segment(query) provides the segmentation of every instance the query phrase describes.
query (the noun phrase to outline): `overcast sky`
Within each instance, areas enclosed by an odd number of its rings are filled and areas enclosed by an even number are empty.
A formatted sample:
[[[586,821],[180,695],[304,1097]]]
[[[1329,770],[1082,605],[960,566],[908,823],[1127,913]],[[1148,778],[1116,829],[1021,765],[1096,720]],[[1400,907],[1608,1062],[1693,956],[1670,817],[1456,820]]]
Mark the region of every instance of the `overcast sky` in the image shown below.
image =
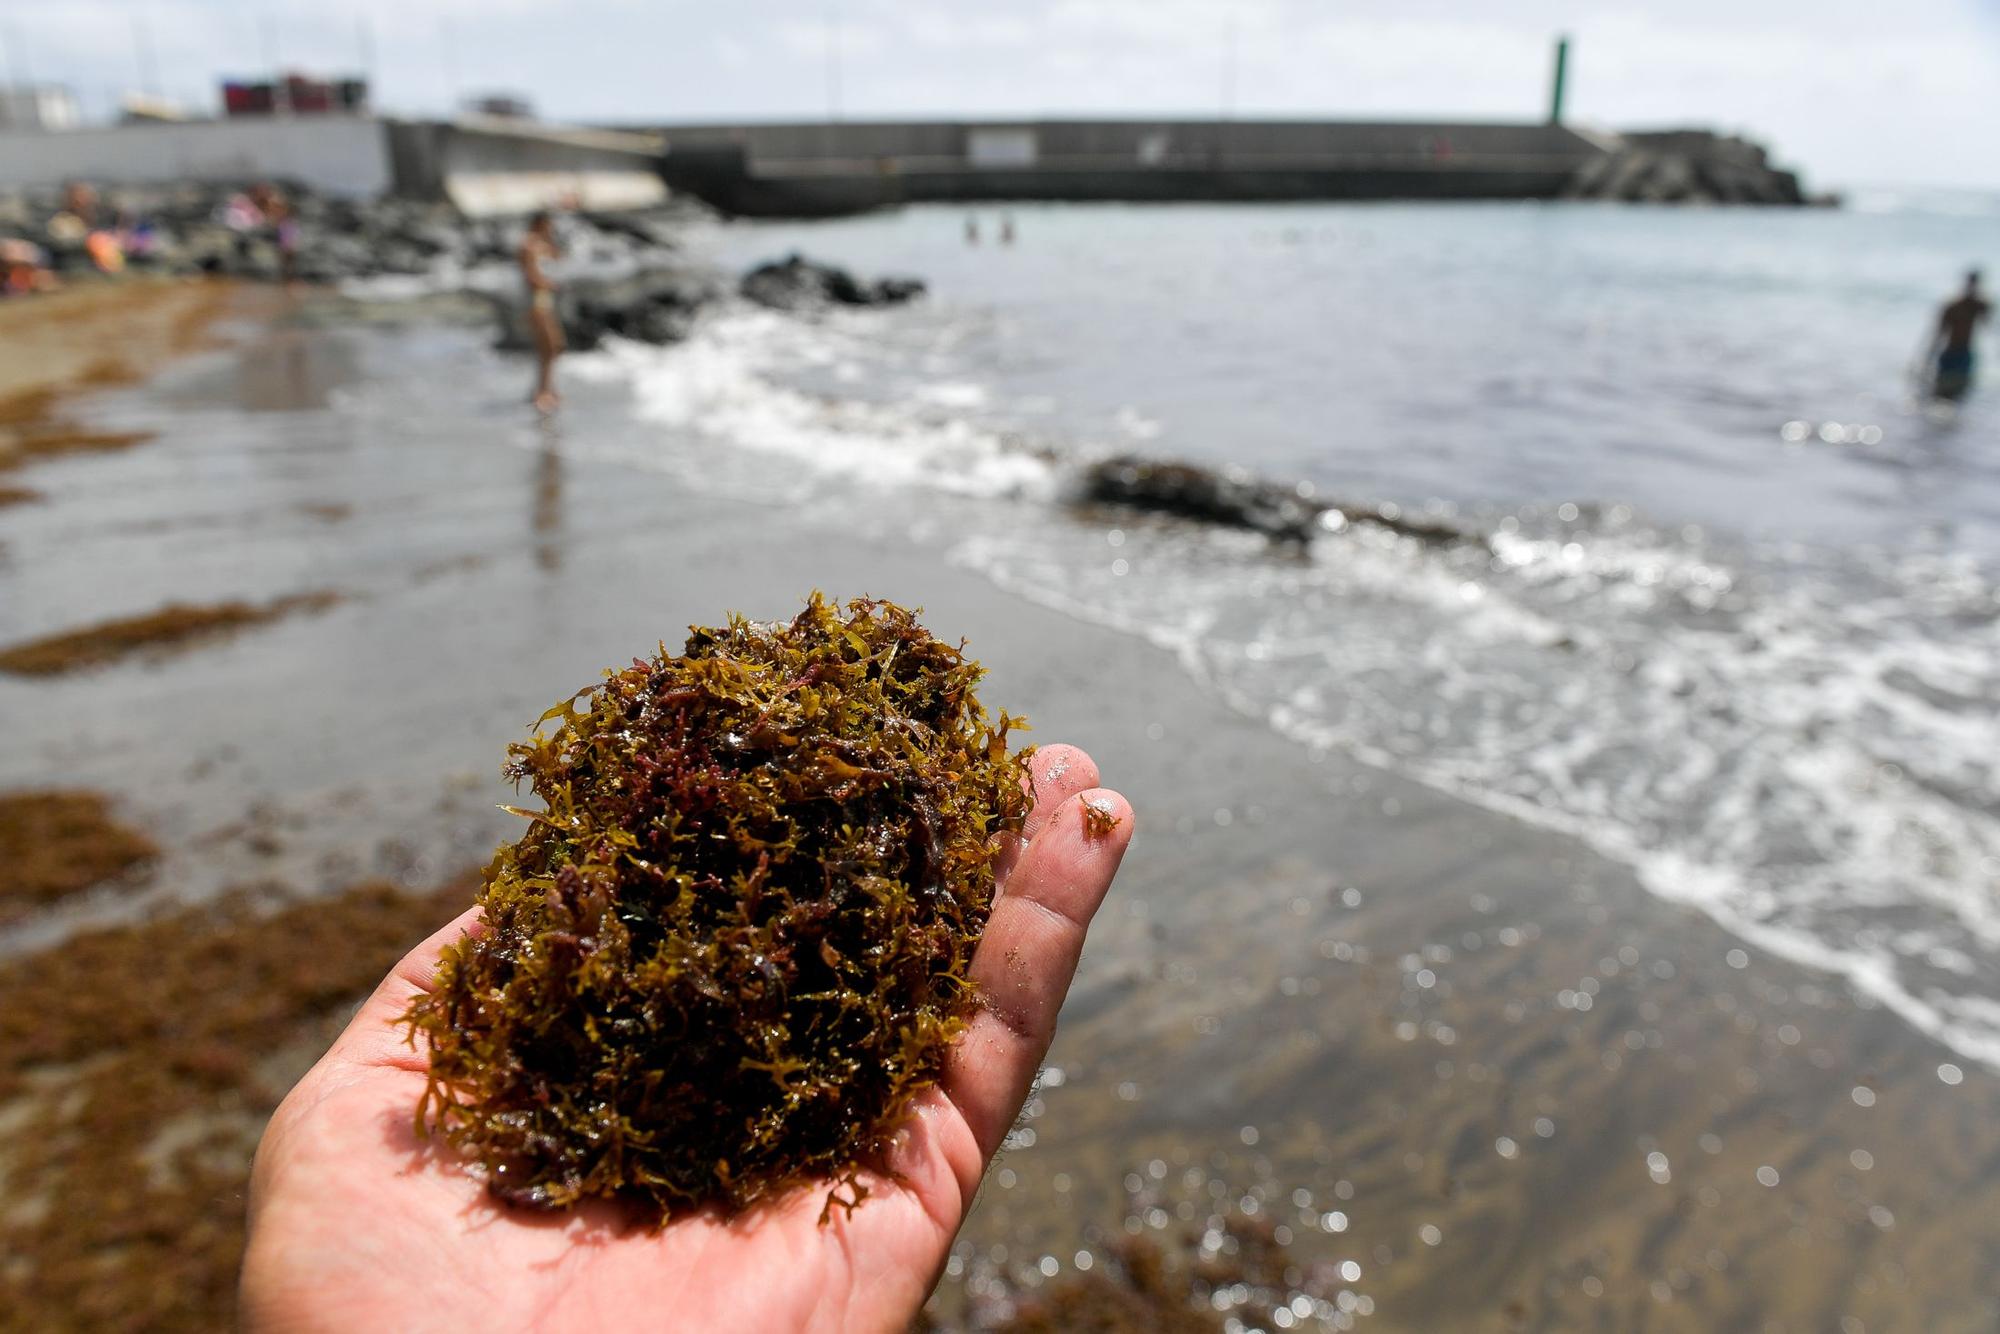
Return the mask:
[[[385,110],[435,113],[463,94],[492,89],[526,93],[547,116],[581,120],[788,118],[967,115],[1152,114],[1490,118],[1538,117],[1544,108],[1553,34],[1573,35],[1572,118],[1616,128],[1698,124],[1753,133],[1819,185],[1930,184],[2000,188],[2000,0],[1566,0],[690,0],[9,0],[0,10],[1,73],[72,84],[94,115],[149,79],[177,99],[208,106],[221,76],[260,73],[276,61],[321,72],[367,66]]]

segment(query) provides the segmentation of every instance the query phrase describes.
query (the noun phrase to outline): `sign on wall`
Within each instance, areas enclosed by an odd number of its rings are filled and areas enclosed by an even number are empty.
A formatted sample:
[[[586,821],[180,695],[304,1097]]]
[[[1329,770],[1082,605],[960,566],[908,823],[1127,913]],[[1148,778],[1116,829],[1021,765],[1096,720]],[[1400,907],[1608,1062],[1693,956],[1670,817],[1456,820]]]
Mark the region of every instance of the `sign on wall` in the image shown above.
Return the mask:
[[[1037,136],[1034,129],[976,129],[969,131],[967,138],[967,159],[972,166],[983,168],[1013,168],[1033,166],[1037,162],[1038,151]]]

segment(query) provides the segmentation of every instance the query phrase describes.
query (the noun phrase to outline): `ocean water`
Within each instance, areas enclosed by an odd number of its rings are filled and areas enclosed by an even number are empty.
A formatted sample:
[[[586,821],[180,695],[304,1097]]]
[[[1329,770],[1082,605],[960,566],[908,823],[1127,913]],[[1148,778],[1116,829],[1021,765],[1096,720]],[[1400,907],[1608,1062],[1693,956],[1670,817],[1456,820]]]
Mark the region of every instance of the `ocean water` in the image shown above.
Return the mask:
[[[866,521],[885,489],[921,498],[918,536],[1017,595],[1156,642],[1207,688],[1301,744],[1344,751],[1480,805],[1571,834],[1632,867],[1654,894],[1699,908],[1755,946],[1844,975],[1857,992],[1974,1059],[2000,1064],[2000,391],[1941,415],[1917,401],[1912,364],[1940,302],[1972,262],[2000,263],[2000,198],[1875,196],[1841,212],[1680,211],[1590,206],[1022,207],[1016,243],[996,244],[997,210],[982,211],[983,245],[965,243],[963,211],[926,208],[817,225],[719,225],[697,244],[732,267],[797,250],[869,273],[916,273],[933,286],[920,305],[799,320],[744,307],[717,311],[679,348],[618,347],[574,360],[571,375],[625,386],[645,430],[619,437],[625,459],[703,488]],[[1071,503],[1078,468],[1112,452],[1186,459],[1453,520],[1482,540],[1439,546],[1355,524],[1292,552],[1251,535]]]

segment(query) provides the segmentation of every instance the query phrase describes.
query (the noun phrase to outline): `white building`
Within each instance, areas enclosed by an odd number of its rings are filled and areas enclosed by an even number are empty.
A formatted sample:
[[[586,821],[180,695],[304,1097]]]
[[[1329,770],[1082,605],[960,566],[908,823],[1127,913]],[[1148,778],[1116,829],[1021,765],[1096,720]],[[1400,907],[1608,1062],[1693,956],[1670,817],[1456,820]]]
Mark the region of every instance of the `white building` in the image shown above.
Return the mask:
[[[12,85],[0,88],[0,129],[55,130],[74,128],[82,122],[78,100],[69,89],[55,85]]]

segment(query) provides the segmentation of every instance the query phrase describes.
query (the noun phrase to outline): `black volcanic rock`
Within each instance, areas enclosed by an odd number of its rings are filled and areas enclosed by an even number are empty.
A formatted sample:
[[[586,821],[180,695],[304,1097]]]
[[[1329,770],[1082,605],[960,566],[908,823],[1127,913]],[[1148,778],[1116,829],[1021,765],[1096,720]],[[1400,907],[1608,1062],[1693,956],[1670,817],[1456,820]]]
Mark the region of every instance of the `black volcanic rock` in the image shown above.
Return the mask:
[[[686,337],[699,310],[722,295],[721,285],[712,274],[685,268],[648,269],[627,277],[614,279],[578,278],[565,287],[564,325],[574,347],[592,346],[605,335],[615,335],[653,344],[675,343]]]
[[[1323,507],[1299,495],[1296,489],[1238,474],[1187,464],[1121,456],[1101,461],[1085,472],[1083,499],[1091,503],[1112,504],[1260,532],[1276,540],[1302,542],[1311,538]]]
[[[685,267],[660,267],[620,277],[576,276],[558,286],[557,311],[570,349],[582,351],[598,347],[605,337],[613,335],[653,344],[669,344],[685,339],[701,309],[723,295],[723,283],[712,273]],[[492,295],[501,330],[498,346],[504,350],[527,350],[534,345],[527,325],[525,295],[514,288]]]
[[[741,296],[759,305],[786,311],[801,311],[829,305],[878,306],[902,304],[925,292],[925,284],[918,278],[890,277],[871,282],[863,281],[844,269],[808,260],[796,253],[783,260],[759,266],[744,277],[739,288]]]
[[[1481,535],[1438,518],[1405,514],[1398,505],[1338,503],[1314,499],[1309,487],[1284,485],[1238,471],[1125,455],[1099,461],[1084,470],[1078,499],[1085,504],[1111,505],[1261,533],[1275,541],[1304,544],[1319,532],[1336,531],[1350,523],[1372,525],[1424,543],[1487,545]]]

